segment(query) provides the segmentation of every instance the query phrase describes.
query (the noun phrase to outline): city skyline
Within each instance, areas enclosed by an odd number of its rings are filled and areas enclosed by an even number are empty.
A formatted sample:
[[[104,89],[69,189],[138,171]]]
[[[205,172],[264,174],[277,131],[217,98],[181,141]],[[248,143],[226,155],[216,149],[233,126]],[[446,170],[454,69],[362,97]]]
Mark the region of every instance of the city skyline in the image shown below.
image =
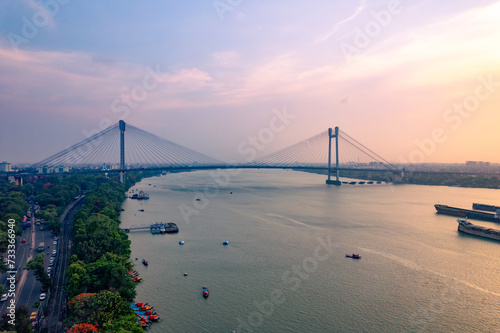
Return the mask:
[[[88,137],[122,119],[159,136],[221,160],[239,159],[238,145],[263,130],[274,126],[273,137],[260,153],[265,155],[303,140],[331,127],[338,126],[390,162],[463,163],[468,160],[500,163],[494,149],[500,144],[496,129],[500,116],[497,111],[500,100],[499,30],[497,20],[500,9],[499,1],[447,1],[436,4],[430,1],[358,1],[351,3],[319,1],[307,4],[299,1],[279,1],[257,4],[244,1],[218,1],[171,3],[136,3],[124,0],[119,7],[94,1],[80,3],[64,0],[8,1],[0,6],[0,105],[2,120],[0,127],[0,160],[11,162],[37,162]]]

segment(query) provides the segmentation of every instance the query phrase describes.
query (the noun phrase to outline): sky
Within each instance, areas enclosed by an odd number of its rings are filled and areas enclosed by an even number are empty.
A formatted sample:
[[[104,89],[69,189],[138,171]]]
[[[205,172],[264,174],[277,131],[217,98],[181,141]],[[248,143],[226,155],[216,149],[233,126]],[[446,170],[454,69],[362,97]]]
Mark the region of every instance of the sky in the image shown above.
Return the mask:
[[[486,0],[379,0],[274,0],[268,1],[222,0],[145,1],[5,0],[0,3],[0,161],[37,162],[90,136],[122,119],[129,124],[223,161],[241,160],[241,147],[257,137],[260,155],[268,154],[336,126],[389,161],[395,163],[463,163],[468,160],[500,162],[500,1]]]

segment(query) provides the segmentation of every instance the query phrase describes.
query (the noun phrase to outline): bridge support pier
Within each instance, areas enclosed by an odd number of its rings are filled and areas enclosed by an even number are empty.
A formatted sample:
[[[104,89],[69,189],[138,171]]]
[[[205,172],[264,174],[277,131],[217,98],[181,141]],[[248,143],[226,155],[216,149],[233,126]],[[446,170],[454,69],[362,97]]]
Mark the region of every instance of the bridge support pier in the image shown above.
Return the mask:
[[[338,144],[338,140],[339,128],[335,126],[335,134],[333,134],[333,132],[332,128],[329,128],[329,144],[328,165],[328,179],[326,180],[326,184],[340,186],[341,184],[340,180],[339,179],[339,157]],[[336,169],[335,167],[336,175],[336,180],[331,180],[331,141],[332,137],[336,139]]]

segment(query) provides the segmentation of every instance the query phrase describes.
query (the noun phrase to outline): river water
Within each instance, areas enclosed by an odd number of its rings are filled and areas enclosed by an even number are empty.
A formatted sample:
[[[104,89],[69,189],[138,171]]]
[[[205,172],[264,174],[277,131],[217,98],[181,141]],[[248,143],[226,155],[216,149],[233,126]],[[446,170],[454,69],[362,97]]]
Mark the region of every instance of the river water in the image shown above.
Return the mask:
[[[150,326],[150,332],[318,332],[500,332],[500,242],[457,233],[456,218],[435,214],[434,203],[470,208],[473,202],[500,204],[499,190],[392,184],[327,186],[325,176],[285,170],[234,170],[231,175],[225,170],[179,173],[144,179],[132,189],[148,191],[151,200],[140,201],[127,199],[123,206],[122,227],[159,221],[176,223],[181,231],[177,234],[153,235],[146,231],[133,231],[129,234],[133,260],[143,280],[137,287],[137,300],[152,304],[162,320]],[[202,285],[210,289],[210,297],[202,298]],[[361,260],[345,258],[350,253],[360,253]],[[149,267],[141,265],[142,258],[149,260]],[[493,223],[477,222],[494,227]],[[225,239],[229,246],[221,245]]]

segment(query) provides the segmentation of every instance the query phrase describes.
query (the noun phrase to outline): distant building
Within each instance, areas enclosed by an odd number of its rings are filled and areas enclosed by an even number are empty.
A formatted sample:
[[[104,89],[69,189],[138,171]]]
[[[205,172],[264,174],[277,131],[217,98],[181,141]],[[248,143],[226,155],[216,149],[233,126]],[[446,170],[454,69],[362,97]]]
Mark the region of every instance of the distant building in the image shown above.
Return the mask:
[[[45,166],[38,167],[37,170],[38,173],[43,174],[63,173],[69,172],[69,167],[62,165],[60,165],[55,167],[51,167],[44,165]]]
[[[1,163],[0,164],[0,172],[10,172],[12,171],[11,167],[11,163],[9,163],[5,161]]]
[[[469,168],[481,168],[490,167],[491,165],[491,163],[490,162],[476,161],[466,161],[465,165]]]
[[[54,173],[54,168],[45,165],[37,168],[37,172],[41,174],[50,174]]]
[[[69,168],[63,165],[60,165],[56,167],[55,166],[54,171],[56,173],[62,173],[69,172]]]

